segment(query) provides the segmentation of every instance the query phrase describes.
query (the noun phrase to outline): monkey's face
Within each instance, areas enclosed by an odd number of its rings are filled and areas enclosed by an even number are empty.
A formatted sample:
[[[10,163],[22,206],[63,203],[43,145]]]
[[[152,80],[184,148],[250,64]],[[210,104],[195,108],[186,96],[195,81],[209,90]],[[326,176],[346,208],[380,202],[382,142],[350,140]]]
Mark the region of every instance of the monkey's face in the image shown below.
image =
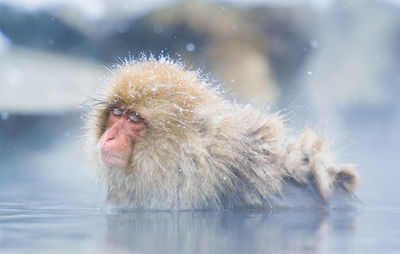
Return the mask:
[[[126,172],[133,172],[144,161],[150,162],[149,158],[143,161],[144,155],[154,158],[158,156],[150,153],[156,152],[161,153],[165,150],[169,150],[172,144],[180,145],[197,126],[193,124],[195,111],[199,105],[210,105],[215,102],[220,103],[220,98],[215,95],[215,91],[199,78],[196,72],[185,71],[181,66],[165,61],[155,61],[151,60],[139,63],[130,63],[119,67],[107,81],[106,86],[102,90],[93,113],[93,117],[89,123],[93,131],[90,140],[97,143],[97,151],[96,155],[104,165],[110,168],[119,168],[126,169]],[[172,160],[172,156],[168,158],[161,158],[160,161]]]
[[[98,143],[98,147],[100,154],[101,161],[107,166],[124,169],[128,167],[131,159],[134,144],[138,138],[143,135],[146,130],[146,122],[142,117],[135,112],[129,110],[124,107],[118,106],[114,106],[107,109],[107,120],[105,124],[105,131],[101,136]]]

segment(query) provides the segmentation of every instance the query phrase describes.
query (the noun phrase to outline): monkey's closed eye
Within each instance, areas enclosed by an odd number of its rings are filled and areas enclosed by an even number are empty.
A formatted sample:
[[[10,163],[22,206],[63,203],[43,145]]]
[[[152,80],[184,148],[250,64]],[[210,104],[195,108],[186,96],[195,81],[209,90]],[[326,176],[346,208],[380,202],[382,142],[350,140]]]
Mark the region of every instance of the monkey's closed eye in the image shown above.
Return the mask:
[[[136,122],[143,121],[143,117],[142,119],[136,112],[132,112],[131,114],[130,112],[128,119],[133,122]]]
[[[112,115],[118,116],[122,116],[120,115],[124,114],[124,111],[118,108],[111,108],[110,111],[114,114]]]

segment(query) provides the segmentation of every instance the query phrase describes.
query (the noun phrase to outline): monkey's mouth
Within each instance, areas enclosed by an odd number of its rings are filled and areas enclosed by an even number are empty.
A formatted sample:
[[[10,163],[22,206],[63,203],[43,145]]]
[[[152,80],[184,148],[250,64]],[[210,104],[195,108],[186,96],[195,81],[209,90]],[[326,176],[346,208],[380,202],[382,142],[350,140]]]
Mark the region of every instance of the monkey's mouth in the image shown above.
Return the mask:
[[[101,148],[101,153],[106,155],[107,156],[116,158],[120,159],[127,160],[127,158],[116,154],[110,151],[109,151],[102,149]]]
[[[120,167],[118,168],[123,168],[127,166],[129,162],[129,158],[125,156],[117,154],[113,152],[102,149],[100,150],[101,154],[100,157],[103,163],[109,166]]]

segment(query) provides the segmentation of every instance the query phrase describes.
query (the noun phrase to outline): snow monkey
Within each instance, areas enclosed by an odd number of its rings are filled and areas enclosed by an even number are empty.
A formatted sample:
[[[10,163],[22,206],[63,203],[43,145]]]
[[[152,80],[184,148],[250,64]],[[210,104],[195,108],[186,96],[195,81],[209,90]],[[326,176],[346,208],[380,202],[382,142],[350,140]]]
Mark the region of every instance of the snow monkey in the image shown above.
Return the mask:
[[[269,209],[298,206],[315,207],[330,207],[336,204],[338,199],[354,200],[354,193],[358,177],[352,165],[334,164],[323,138],[306,128],[301,137],[293,137],[284,125],[283,117],[277,113],[269,113],[249,105],[242,105],[225,99],[218,89],[196,71],[187,70],[184,65],[165,58],[151,58],[138,61],[132,60],[115,67],[91,109],[87,122],[88,132],[88,143],[98,163],[100,173],[108,188],[107,199],[110,204],[135,209],[158,210],[225,209],[246,208],[258,208]]]

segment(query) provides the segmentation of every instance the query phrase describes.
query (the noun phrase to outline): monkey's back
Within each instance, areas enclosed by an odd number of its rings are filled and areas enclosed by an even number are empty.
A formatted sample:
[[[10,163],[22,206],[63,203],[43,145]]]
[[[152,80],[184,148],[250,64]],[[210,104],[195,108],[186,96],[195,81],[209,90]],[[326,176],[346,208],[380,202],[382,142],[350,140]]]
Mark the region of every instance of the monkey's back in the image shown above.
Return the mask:
[[[293,137],[288,134],[281,117],[278,113],[273,114],[259,110],[249,105],[244,106],[229,103],[222,106],[209,108],[207,112],[217,111],[208,115],[212,124],[204,124],[215,127],[202,134],[208,142],[207,150],[210,161],[210,172],[214,169],[226,173],[225,177],[217,177],[215,184],[220,197],[217,207],[230,208],[260,208],[297,207],[326,207],[330,206],[341,207],[346,207],[358,202],[353,193],[358,177],[355,172],[353,165],[333,165],[330,152],[324,141],[324,138],[317,135],[309,129],[305,129],[303,134],[299,137]],[[205,115],[202,120],[206,119]]]

